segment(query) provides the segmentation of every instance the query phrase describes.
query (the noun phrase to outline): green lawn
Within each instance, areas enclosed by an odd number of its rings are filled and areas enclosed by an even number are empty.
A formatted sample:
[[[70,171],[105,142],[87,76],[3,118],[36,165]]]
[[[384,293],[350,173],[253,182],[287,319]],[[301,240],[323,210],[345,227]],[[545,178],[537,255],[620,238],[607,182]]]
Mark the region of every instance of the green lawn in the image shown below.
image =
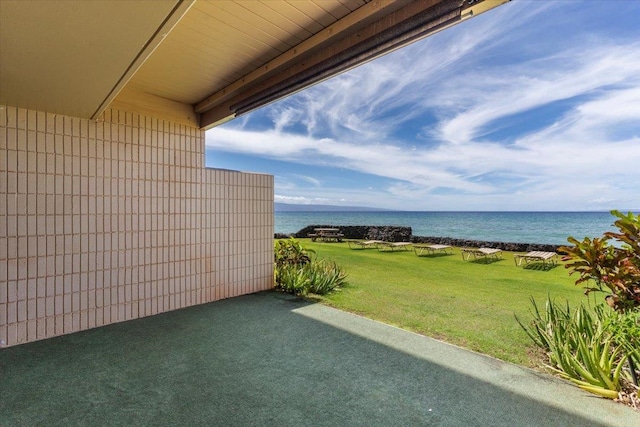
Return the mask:
[[[525,320],[530,319],[531,296],[543,307],[548,294],[558,301],[568,301],[572,307],[582,302],[588,302],[581,287],[574,285],[574,277],[561,265],[546,271],[515,266],[512,253],[505,252],[503,260],[487,264],[463,260],[457,248],[453,255],[417,257],[413,251],[379,252],[375,249],[352,250],[344,243],[314,243],[307,239],[299,239],[304,247],[315,250],[318,257],[333,259],[347,271],[349,285],[340,291],[319,299],[322,303],[374,319],[518,364],[533,367],[539,366],[535,348],[515,320],[514,314]],[[599,302],[603,295],[595,295]]]

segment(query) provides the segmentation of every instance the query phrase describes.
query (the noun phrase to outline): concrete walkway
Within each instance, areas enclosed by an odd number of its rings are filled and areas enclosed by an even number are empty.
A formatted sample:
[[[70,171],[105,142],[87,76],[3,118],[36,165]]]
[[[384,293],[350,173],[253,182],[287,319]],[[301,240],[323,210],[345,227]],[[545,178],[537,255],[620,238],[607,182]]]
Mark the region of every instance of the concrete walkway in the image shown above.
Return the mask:
[[[640,426],[640,414],[624,406],[587,394],[564,381],[361,317],[275,292],[263,292],[17,347],[0,350],[0,425],[100,425],[351,426]]]

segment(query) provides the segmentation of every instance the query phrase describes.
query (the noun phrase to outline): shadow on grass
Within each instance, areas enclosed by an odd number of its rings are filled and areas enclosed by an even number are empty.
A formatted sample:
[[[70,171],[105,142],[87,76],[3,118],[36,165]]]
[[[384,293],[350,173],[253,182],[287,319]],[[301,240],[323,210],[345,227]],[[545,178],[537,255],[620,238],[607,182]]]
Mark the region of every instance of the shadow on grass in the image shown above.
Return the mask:
[[[523,269],[528,270],[545,271],[549,271],[558,267],[558,264],[544,263],[540,262],[536,262],[534,263],[530,263],[524,266],[523,265]]]
[[[443,253],[439,252],[437,253],[430,253],[420,254],[416,254],[417,257],[422,258],[436,258],[452,256],[454,254],[448,253]]]
[[[0,425],[259,425],[263,426],[434,425],[477,425],[510,426],[568,425],[594,426],[606,424],[563,409],[522,394],[511,387],[519,368],[388,326],[278,292],[262,292],[6,349],[0,350]],[[461,357],[459,365],[505,378],[501,386],[447,364]],[[538,382],[525,385],[546,396]],[[593,401],[585,396],[583,406]]]
[[[503,258],[494,258],[486,257],[484,258],[479,258],[467,261],[465,262],[469,262],[477,264],[492,264],[504,261],[506,260]]]

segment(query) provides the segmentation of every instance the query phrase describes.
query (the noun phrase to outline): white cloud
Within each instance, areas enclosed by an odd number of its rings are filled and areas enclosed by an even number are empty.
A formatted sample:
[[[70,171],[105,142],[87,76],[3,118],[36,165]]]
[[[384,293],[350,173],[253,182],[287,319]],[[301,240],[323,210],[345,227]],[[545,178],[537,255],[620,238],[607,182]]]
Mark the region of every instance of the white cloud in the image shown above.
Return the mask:
[[[313,177],[304,175],[294,174],[294,176],[301,180],[309,183],[315,186],[316,187],[320,187],[321,185],[321,181]]]
[[[324,204],[331,201],[330,199],[322,197],[312,198],[307,197],[303,196],[290,196],[275,194],[274,197],[274,201],[277,202],[295,204]]]
[[[491,69],[484,73],[476,73],[472,83],[464,76],[452,80],[434,98],[433,107],[455,112],[452,117],[442,122],[438,127],[437,136],[444,140],[455,143],[468,142],[482,135],[484,128],[496,120],[504,118],[561,100],[567,100],[584,95],[605,98],[609,96],[598,91],[613,85],[624,84],[626,88],[620,89],[614,102],[625,100],[627,105],[637,98],[637,92],[640,85],[640,43],[622,46],[593,48],[564,52],[561,56],[544,61],[538,60],[503,68],[500,77],[496,76],[497,70]],[[628,117],[630,112],[618,107],[609,111],[608,117],[600,116],[604,126],[619,121],[620,117]],[[597,105],[603,105],[602,101],[591,104],[591,111]],[[637,105],[629,111],[638,111]],[[578,105],[576,109],[584,108]]]

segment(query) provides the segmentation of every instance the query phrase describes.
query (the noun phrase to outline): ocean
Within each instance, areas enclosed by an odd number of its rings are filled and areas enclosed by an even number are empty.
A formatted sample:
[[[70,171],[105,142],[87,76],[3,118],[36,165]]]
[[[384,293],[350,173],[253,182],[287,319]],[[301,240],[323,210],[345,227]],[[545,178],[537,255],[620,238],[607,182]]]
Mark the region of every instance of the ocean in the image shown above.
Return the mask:
[[[275,212],[275,233],[294,233],[309,225],[379,225],[410,226],[414,236],[445,237],[474,240],[561,245],[567,244],[567,237],[572,236],[580,240],[585,237],[599,237],[606,231],[617,230],[612,225],[616,218],[608,212],[405,212],[382,211],[384,212]]]

